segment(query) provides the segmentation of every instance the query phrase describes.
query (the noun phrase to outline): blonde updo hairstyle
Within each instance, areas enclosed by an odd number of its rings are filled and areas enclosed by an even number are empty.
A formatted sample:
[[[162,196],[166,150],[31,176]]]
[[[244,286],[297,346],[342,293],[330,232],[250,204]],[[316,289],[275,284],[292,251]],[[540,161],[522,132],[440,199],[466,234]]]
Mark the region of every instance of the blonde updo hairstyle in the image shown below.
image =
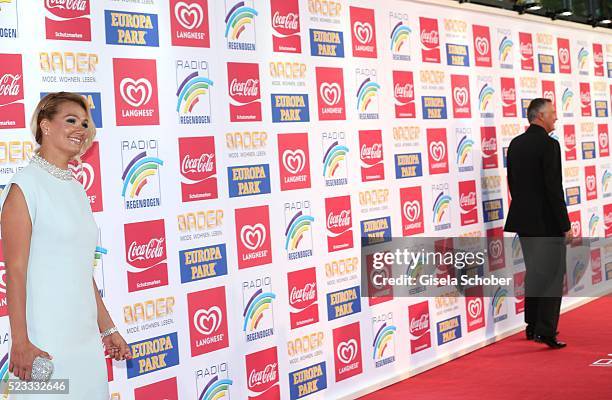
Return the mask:
[[[96,135],[96,129],[92,117],[88,101],[81,95],[77,93],[67,92],[61,92],[49,93],[40,100],[33,114],[31,122],[31,130],[37,144],[42,146],[43,134],[41,127],[41,123],[44,119],[51,120],[56,116],[59,111],[59,107],[64,103],[69,102],[75,103],[82,107],[85,111],[89,122],[88,126],[89,134],[87,138],[83,143],[81,147],[81,151],[73,158],[80,162],[80,158],[90,147]]]

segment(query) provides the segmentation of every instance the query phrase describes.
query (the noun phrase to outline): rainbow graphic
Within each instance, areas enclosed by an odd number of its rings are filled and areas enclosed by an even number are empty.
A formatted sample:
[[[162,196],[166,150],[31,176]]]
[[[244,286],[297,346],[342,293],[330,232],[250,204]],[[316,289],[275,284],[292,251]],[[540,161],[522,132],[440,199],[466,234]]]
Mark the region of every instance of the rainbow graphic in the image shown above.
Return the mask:
[[[603,174],[602,177],[602,184],[603,192],[606,193],[607,193],[612,175],[608,169],[605,169]]]
[[[259,323],[263,317],[266,310],[271,308],[273,299],[276,297],[274,293],[269,292],[265,292],[260,288],[251,297],[246,306],[243,314],[244,318],[243,331],[247,332],[247,330],[251,332],[257,329]]]
[[[357,95],[357,109],[361,112],[365,112],[374,99],[378,98],[378,90],[380,89],[380,85],[368,78],[363,81],[358,90]]]
[[[518,260],[522,259],[522,250],[518,234],[513,237],[512,244],[512,256],[514,260]]]
[[[501,313],[501,309],[506,298],[508,293],[506,289],[499,287],[496,291],[492,300],[492,307],[494,315],[498,315]]]
[[[508,58],[512,51],[513,47],[514,44],[512,40],[506,36],[504,36],[501,41],[499,47],[499,52],[500,62],[505,62]]]
[[[330,178],[334,177],[336,172],[339,168],[342,162],[345,162],[348,151],[348,147],[341,145],[336,141],[330,146],[324,156],[323,161],[323,173],[326,178]]]
[[[572,278],[573,280],[573,287],[577,286],[580,281],[583,277],[585,273],[586,269],[586,263],[580,260],[578,260],[573,270]]]
[[[156,157],[147,157],[146,151],[137,155],[128,165],[123,172],[122,179],[124,182],[122,191],[122,195],[125,199],[128,186],[132,186],[129,194],[131,199],[138,196],[143,187],[148,183],[148,177],[156,174],[158,172],[159,166],[163,165],[163,161]]]
[[[382,358],[385,351],[388,346],[393,346],[394,335],[396,331],[396,327],[392,325],[387,325],[385,321],[379,329],[375,336],[373,343],[373,359],[378,360]]]
[[[98,263],[99,264],[101,260],[103,255],[107,255],[108,254],[108,250],[107,249],[100,246],[96,246],[94,258],[94,268],[98,267]]]
[[[254,8],[245,6],[244,0],[236,4],[228,13],[225,19],[226,26],[225,33],[225,37],[230,40],[237,40],[246,29],[247,25],[253,24],[254,20],[258,13]]]
[[[7,383],[9,379],[9,364],[8,359],[9,355],[7,352],[0,361],[0,380],[3,384],[4,389],[1,394],[2,394],[3,398],[7,398],[9,394],[8,388],[9,390],[9,388]]]
[[[219,379],[218,375],[211,379],[203,390],[197,400],[218,400],[222,398],[229,398],[229,388],[233,382],[231,379]]]
[[[586,68],[586,65],[589,53],[587,49],[583,48],[582,47],[578,53],[578,61],[579,69],[583,70],[584,69]]]
[[[597,235],[597,230],[600,219],[596,214],[592,214],[589,220],[589,228],[590,236],[592,237],[596,237]]]
[[[442,191],[436,199],[434,203],[433,210],[433,219],[434,223],[440,223],[446,211],[449,209],[451,198],[449,195],[445,195]]]
[[[186,77],[178,88],[177,93],[178,98],[176,111],[183,114],[191,113],[193,108],[199,101],[201,97],[208,95],[211,86],[213,86],[213,82],[209,79],[207,77],[199,76],[197,71]]]
[[[392,30],[390,37],[391,39],[391,51],[394,53],[399,53],[402,47],[408,42],[410,34],[412,33],[411,29],[401,21],[399,21]]]
[[[480,91],[479,96],[479,103],[480,111],[483,112],[487,110],[488,106],[491,102],[495,91],[489,84],[485,84]]]
[[[574,93],[568,88],[566,88],[563,93],[562,96],[562,108],[564,112],[566,112],[570,110],[572,104]]]
[[[411,266],[411,267],[408,274],[415,279],[416,279],[423,274],[424,266],[423,258],[422,256],[414,267]]]
[[[314,220],[312,216],[303,214],[300,210],[292,219],[289,224],[285,232],[286,238],[285,245],[285,249],[290,251],[298,248],[300,242],[304,236],[305,233],[309,231]]]
[[[463,136],[460,140],[457,147],[457,165],[464,165],[467,158],[472,150],[474,144],[473,140],[469,139],[467,136]]]

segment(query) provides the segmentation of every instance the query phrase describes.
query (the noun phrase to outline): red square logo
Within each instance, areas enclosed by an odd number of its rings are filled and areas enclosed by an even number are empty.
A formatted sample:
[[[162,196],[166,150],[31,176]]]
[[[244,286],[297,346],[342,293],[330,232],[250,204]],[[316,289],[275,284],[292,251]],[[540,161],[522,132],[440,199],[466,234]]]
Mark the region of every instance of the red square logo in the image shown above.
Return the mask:
[[[497,141],[496,140],[496,130],[494,126],[489,127],[481,127],[481,141],[482,161],[483,169],[493,169],[498,167]]]
[[[392,276],[393,272],[391,263],[385,263],[384,258],[382,262],[383,266],[382,267],[378,266],[375,269],[374,254],[366,254],[365,256],[367,279],[367,290],[368,304],[371,306],[393,300],[394,296],[393,291],[393,286],[387,282],[376,284],[378,281],[377,276],[384,277]]]
[[[317,93],[319,120],[346,120],[343,72],[342,68],[316,67]]]
[[[377,58],[376,33],[374,11],[373,9],[369,9],[350,6],[350,20],[352,29],[351,29],[353,57]]]
[[[463,181],[459,182],[459,187],[461,222],[462,226],[473,224],[478,222],[477,202],[476,193],[476,184],[474,179],[469,181]]]
[[[260,93],[261,85],[259,75],[259,66],[255,63],[239,63],[227,62],[228,84],[228,91],[230,99],[229,105],[230,109],[230,122],[250,122],[262,120]]]
[[[477,286],[473,287],[465,288],[465,296],[466,318],[467,331],[470,332],[477,330],[485,326],[485,315],[483,293],[482,286]]]
[[[92,143],[92,145],[88,150],[81,158],[82,163],[80,164],[75,161],[69,164],[69,167],[75,179],[81,183],[85,190],[93,213],[103,211],[103,201],[101,185],[101,176],[99,148],[99,144],[97,141]]]
[[[248,400],[280,400],[279,374],[279,370],[277,352],[277,347],[272,347],[267,349],[252,353],[245,356],[247,386],[249,391]]]
[[[328,252],[331,252],[353,248],[352,213],[350,196],[340,196],[340,197],[325,198],[326,221],[327,235]]]
[[[591,249],[590,256],[592,275],[592,285],[596,285],[602,281],[601,255],[601,251],[600,247],[595,249]]]
[[[486,233],[487,241],[487,251],[489,267],[489,272],[505,268],[505,254],[503,238],[503,227],[498,227],[496,228],[487,229]]]
[[[421,188],[419,185],[414,187],[400,188],[400,202],[402,226],[402,236],[408,236],[424,233],[424,224],[423,205]]]
[[[380,130],[368,130],[364,131],[359,131],[361,171],[362,182],[366,182],[384,179],[384,165],[382,139],[382,134]]]
[[[575,238],[578,238],[582,237],[581,219],[581,215],[580,210],[576,210],[574,211],[569,213],[568,215],[570,222],[572,233]]]
[[[428,159],[429,171],[430,175],[445,173],[449,173],[448,157],[446,131],[446,128],[432,128],[427,130],[427,137]]]
[[[586,198],[588,200],[593,200],[597,199],[597,182],[596,169],[594,165],[592,166],[585,166],[585,176]]]
[[[22,64],[22,56],[19,54],[0,54],[0,129],[13,129],[25,127],[24,94],[24,82]]]
[[[542,97],[551,100],[554,108],[555,107],[556,109],[556,100],[555,87],[555,83],[554,81],[542,80]]]
[[[156,60],[132,59],[113,59],[114,88],[115,100],[116,122],[117,126],[151,125],[159,125],[159,114],[156,64]]]
[[[415,96],[414,89],[413,72],[409,71],[393,71],[394,98],[395,102],[395,118],[415,118],[416,114],[415,105]]]
[[[601,43],[593,43],[593,49],[594,71],[594,75],[600,77],[604,76],[604,64],[603,51],[603,47]]]
[[[502,107],[503,117],[517,117],[517,99],[516,95],[515,82],[514,78],[502,77],[500,83],[501,81],[501,93]]]
[[[525,304],[525,281],[526,271],[522,271],[514,274],[514,288],[516,301],[515,302],[515,310],[516,314],[520,314],[520,313],[524,312]]]
[[[423,62],[436,63],[440,63],[440,40],[437,19],[433,18],[419,17],[420,25],[420,37],[422,58]]]
[[[128,273],[128,291],[131,292],[167,285],[168,283],[166,243],[164,219],[150,221],[124,224],[125,248],[126,258]]]
[[[565,74],[571,74],[571,61],[570,44],[568,39],[561,38],[557,38],[558,55],[559,63],[559,72]]]
[[[46,12],[45,21],[46,39],[55,40],[86,41],[91,41],[90,0],[66,1],[68,0],[44,0]]]
[[[189,318],[189,325],[191,352],[192,357],[221,349],[229,346],[226,303],[225,286],[222,286],[214,288],[186,294],[187,298]]]
[[[600,157],[607,157],[610,155],[609,146],[609,139],[608,124],[598,124],[598,133],[599,153]]]
[[[272,259],[270,231],[269,209],[267,205],[246,208],[236,209],[235,215],[236,238],[238,258],[238,268],[242,269],[271,263]]]
[[[213,135],[206,137],[201,137],[179,138],[179,152],[180,162],[181,184],[182,201],[186,202],[211,199],[216,199],[218,195],[216,169],[216,157],[214,139]]]
[[[272,36],[273,52],[301,53],[300,20],[298,0],[270,0],[271,12]]]
[[[287,134],[278,134],[277,138],[278,144],[279,169],[280,175],[280,186],[282,191],[309,188],[311,187],[311,182],[308,141],[308,133],[289,133]]]
[[[428,300],[415,304],[409,306],[408,311],[411,355],[412,354],[431,348],[431,330],[429,309],[428,304]]]
[[[478,67],[492,67],[491,44],[490,34],[489,27],[477,25],[473,25],[473,37],[475,60],[475,65]]]
[[[564,137],[565,157],[566,161],[573,161],[577,159],[576,141],[575,126],[573,125],[564,125]]]
[[[612,204],[607,204],[603,206],[604,222],[605,234],[605,238],[612,237]]]
[[[519,37],[521,60],[521,70],[534,71],[534,53],[533,48],[532,37],[531,33],[519,32]]]
[[[451,75],[452,100],[453,102],[453,112],[454,118],[471,118],[471,106],[470,95],[469,76],[465,75]]]
[[[318,301],[318,292],[316,278],[316,269],[313,267],[288,273],[287,277],[288,281],[288,288],[291,329],[294,329],[319,322]]]
[[[584,117],[588,117],[592,116],[591,97],[590,90],[590,86],[589,82],[580,82],[580,93],[581,115]]]
[[[135,400],[178,400],[176,376],[171,378],[167,379],[134,389],[134,396]]]
[[[8,315],[7,301],[6,296],[6,269],[3,254],[2,242],[0,239],[0,318]]]
[[[335,371],[335,381],[338,382],[362,373],[363,368],[362,361],[360,333],[360,326],[359,321],[351,324],[333,329],[333,343]]]
[[[210,48],[208,0],[170,0],[170,11],[171,41],[173,46],[199,47]]]

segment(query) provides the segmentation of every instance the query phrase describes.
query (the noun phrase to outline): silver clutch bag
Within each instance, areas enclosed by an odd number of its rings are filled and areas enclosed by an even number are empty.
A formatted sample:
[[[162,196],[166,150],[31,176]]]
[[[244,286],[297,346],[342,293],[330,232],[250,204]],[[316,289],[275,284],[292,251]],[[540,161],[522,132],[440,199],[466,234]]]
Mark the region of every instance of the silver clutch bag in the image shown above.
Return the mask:
[[[54,367],[52,361],[48,359],[37,356],[33,362],[31,376],[32,381],[42,381],[44,382],[49,381],[53,373]]]

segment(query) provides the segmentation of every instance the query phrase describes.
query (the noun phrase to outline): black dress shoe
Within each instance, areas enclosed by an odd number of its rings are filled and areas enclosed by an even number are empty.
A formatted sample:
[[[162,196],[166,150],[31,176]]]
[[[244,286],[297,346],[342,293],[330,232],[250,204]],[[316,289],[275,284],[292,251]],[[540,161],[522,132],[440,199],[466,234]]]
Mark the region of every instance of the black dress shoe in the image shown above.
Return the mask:
[[[529,340],[534,340],[535,336],[535,334],[534,329],[528,326],[527,327],[525,330],[526,339]]]
[[[555,336],[544,336],[536,335],[534,339],[535,339],[535,342],[542,343],[543,343],[554,349],[559,349],[565,347],[566,347],[566,343],[557,340]]]

